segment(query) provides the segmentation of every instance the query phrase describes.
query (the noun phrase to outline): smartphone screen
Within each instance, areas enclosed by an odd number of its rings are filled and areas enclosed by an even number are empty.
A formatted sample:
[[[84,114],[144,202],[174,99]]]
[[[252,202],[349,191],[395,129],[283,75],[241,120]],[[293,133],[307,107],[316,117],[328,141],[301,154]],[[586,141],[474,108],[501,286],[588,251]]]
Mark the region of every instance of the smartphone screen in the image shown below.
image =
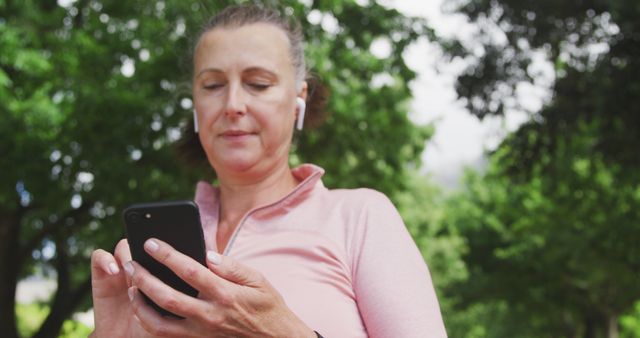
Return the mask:
[[[157,238],[167,243],[177,250],[189,256],[201,264],[206,266],[205,259],[205,243],[197,205],[191,201],[176,201],[174,202],[162,202],[139,204],[133,205],[124,210],[123,215],[126,228],[126,233],[132,257],[138,263],[144,267],[152,274],[169,286],[188,295],[196,297],[199,292],[180,278],[168,268],[154,259],[146,253],[143,247],[145,241],[150,238]],[[180,318],[180,317],[160,307],[143,294],[146,302],[162,314]]]

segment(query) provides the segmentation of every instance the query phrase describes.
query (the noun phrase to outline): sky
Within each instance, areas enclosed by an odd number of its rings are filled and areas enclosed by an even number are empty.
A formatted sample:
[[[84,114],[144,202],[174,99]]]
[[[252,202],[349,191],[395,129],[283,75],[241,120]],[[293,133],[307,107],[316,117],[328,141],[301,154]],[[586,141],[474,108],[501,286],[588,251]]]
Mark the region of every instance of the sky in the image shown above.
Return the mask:
[[[467,65],[462,59],[446,63],[442,58],[442,53],[436,45],[423,38],[409,48],[404,57],[410,68],[417,72],[418,76],[411,84],[414,99],[411,106],[410,117],[414,123],[421,124],[433,123],[435,127],[435,135],[427,144],[422,157],[422,172],[430,176],[435,183],[447,189],[454,189],[460,186],[460,182],[465,166],[482,169],[485,162],[484,152],[495,148],[508,132],[516,130],[518,126],[529,119],[530,113],[523,111],[512,111],[504,118],[486,118],[481,121],[469,113],[458,99],[454,88],[455,76],[465,69]],[[441,8],[443,0],[399,0],[378,2],[396,8],[405,15],[425,17],[438,35],[449,38],[455,37],[468,42],[475,29],[462,15],[444,14]],[[539,110],[547,94],[546,89],[524,86],[518,98],[520,102],[529,111]],[[549,66],[541,59],[536,65],[544,72],[550,72]]]

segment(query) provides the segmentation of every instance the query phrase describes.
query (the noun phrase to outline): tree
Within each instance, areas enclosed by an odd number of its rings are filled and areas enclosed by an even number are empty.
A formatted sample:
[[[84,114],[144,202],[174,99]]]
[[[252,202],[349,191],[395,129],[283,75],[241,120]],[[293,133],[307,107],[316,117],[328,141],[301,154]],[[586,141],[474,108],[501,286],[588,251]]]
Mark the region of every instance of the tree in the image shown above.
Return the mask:
[[[34,337],[56,337],[65,318],[75,311],[89,307],[89,252],[98,247],[110,249],[123,234],[119,213],[129,203],[154,200],[190,198],[196,179],[212,177],[206,170],[187,170],[176,161],[174,146],[190,116],[189,68],[190,32],[196,32],[199,23],[231,1],[217,2],[187,1],[142,1],[106,2],[87,0],[48,2],[0,0],[0,144],[0,300],[0,331],[6,337],[18,337],[15,314],[15,293],[17,281],[39,269],[58,280],[58,287],[49,304],[51,310]],[[412,19],[374,3],[363,7],[351,1],[309,2],[282,1],[278,5],[284,12],[301,18],[307,38],[310,63],[315,72],[323,76],[333,95],[328,107],[330,115],[324,127],[297,135],[297,149],[292,162],[310,161],[326,167],[328,185],[346,187],[365,185],[391,193],[406,186],[405,168],[414,166],[430,130],[412,125],[407,118],[408,82],[415,76],[400,57],[407,45],[422,35],[434,37],[423,21]],[[387,58],[375,58],[369,50],[376,38],[390,42],[391,52]],[[387,82],[373,81],[383,76]]]
[[[511,157],[510,150],[499,150],[485,176],[471,175],[467,180],[467,191],[452,202],[457,206],[447,221],[465,237],[467,253],[462,257],[469,271],[468,279],[452,287],[450,293],[460,296],[460,305],[506,302],[510,312],[504,314],[516,326],[500,328],[506,331],[504,335],[490,334],[507,337],[527,332],[533,337],[553,335],[568,337],[616,336],[618,317],[629,310],[640,297],[640,289],[637,285],[638,261],[637,241],[640,235],[637,225],[640,215],[636,210],[640,202],[638,186],[621,186],[615,181],[616,169],[606,166],[602,158],[592,158],[586,149],[590,139],[583,139],[584,143],[563,146],[567,162],[558,168],[552,180],[539,165],[534,171],[533,178],[525,183],[516,182],[504,173],[502,156]]]
[[[457,7],[480,27],[476,50],[484,51],[476,58],[467,50],[452,50],[453,55],[465,55],[475,61],[458,80],[457,89],[472,113],[479,117],[508,114],[516,106],[512,105],[514,93],[522,82],[537,82],[532,61],[535,53],[541,54],[554,64],[555,75],[550,102],[503,142],[491,156],[486,175],[468,177],[466,193],[453,202],[460,206],[449,219],[467,240],[468,251],[463,257],[470,274],[468,281],[454,288],[463,295],[460,304],[465,305],[487,302],[507,304],[509,311],[502,314],[519,328],[491,336],[510,336],[528,327],[532,336],[597,337],[618,337],[618,317],[629,311],[640,297],[638,246],[640,239],[639,221],[640,161],[637,150],[640,139],[640,115],[634,99],[640,94],[640,48],[637,39],[639,6],[633,1],[582,1],[575,3],[543,1],[532,2],[471,0]]]
[[[508,0],[497,1],[474,0],[464,2],[457,10],[468,16],[479,28],[474,49],[484,51],[474,57],[470,50],[451,48],[452,55],[467,56],[473,63],[457,81],[458,93],[472,113],[481,118],[488,115],[499,115],[518,107],[513,98],[518,86],[524,82],[537,84],[539,76],[531,63],[536,53],[554,64],[553,102],[547,108],[535,113],[529,124],[518,132],[518,151],[521,157],[516,162],[520,165],[512,171],[526,173],[532,162],[539,161],[544,154],[553,151],[561,136],[580,133],[583,123],[593,124],[592,132],[595,138],[592,150],[603,155],[607,161],[633,168],[640,166],[640,158],[634,148],[640,143],[640,117],[637,106],[632,104],[640,91],[637,76],[640,72],[640,50],[636,35],[640,25],[636,19],[640,10],[634,1],[623,0],[607,1],[589,0],[576,3],[558,3],[551,1],[540,1],[530,3]],[[538,137],[530,136],[533,131]]]

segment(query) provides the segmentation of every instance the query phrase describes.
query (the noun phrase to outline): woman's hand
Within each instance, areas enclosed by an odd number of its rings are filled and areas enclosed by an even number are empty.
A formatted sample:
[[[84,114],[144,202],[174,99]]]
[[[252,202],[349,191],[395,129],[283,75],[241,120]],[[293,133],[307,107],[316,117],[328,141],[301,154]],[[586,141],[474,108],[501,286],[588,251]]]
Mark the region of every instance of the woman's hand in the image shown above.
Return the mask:
[[[92,253],[91,260],[92,290],[95,330],[90,337],[148,337],[149,335],[141,328],[136,319],[127,292],[130,283],[123,270],[123,263],[131,260],[127,239],[123,239],[117,244],[114,255],[100,249],[96,250]]]
[[[289,309],[280,295],[260,273],[242,265],[230,258],[210,251],[207,255],[208,269],[189,257],[175,250],[166,243],[152,238],[145,243],[145,250],[154,258],[172,270],[181,278],[200,292],[198,298],[191,297],[173,289],[152,275],[137,263],[133,262],[126,266],[127,273],[130,273],[133,311],[139,320],[140,324],[147,332],[157,336],[170,337],[316,337],[315,333],[309,328]],[[162,316],[145,303],[139,291],[143,292],[158,305],[186,319],[178,319]]]

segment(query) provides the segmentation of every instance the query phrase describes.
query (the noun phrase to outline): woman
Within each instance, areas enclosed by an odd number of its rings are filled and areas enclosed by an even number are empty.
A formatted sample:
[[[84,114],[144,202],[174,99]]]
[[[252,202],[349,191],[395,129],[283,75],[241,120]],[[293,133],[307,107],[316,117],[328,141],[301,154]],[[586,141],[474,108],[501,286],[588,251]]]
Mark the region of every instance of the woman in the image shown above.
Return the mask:
[[[156,239],[145,242],[147,252],[200,291],[198,298],[189,297],[168,287],[131,260],[126,240],[119,243],[113,256],[106,251],[96,250],[92,256],[93,296],[96,328],[93,337],[133,337],[156,336],[181,337],[318,337],[442,337],[446,335],[427,267],[394,207],[384,195],[368,189],[346,190],[328,190],[321,184],[322,169],[311,164],[289,169],[288,156],[295,123],[302,127],[306,102],[314,102],[308,95],[300,30],[273,11],[250,6],[228,8],[208,22],[197,41],[194,56],[193,96],[198,137],[208,161],[218,177],[219,188],[204,182],[198,183],[195,200],[200,209],[207,250],[206,268]],[[140,291],[161,306],[185,319],[164,318],[143,302]]]

